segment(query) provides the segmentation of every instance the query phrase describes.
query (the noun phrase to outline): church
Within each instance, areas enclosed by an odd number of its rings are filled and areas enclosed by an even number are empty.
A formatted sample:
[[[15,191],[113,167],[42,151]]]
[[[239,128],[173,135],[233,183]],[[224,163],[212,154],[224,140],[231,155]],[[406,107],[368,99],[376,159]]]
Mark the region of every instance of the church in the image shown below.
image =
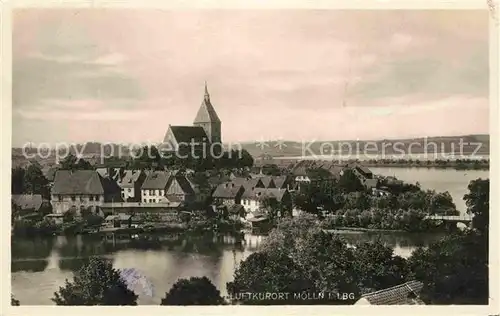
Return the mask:
[[[211,102],[206,82],[205,83],[205,91],[203,101],[197,113],[192,126],[169,126],[163,141],[162,151],[176,152],[184,157],[190,153],[196,152],[197,156],[214,154],[218,155],[222,150],[221,122]],[[193,145],[195,148],[193,151]]]

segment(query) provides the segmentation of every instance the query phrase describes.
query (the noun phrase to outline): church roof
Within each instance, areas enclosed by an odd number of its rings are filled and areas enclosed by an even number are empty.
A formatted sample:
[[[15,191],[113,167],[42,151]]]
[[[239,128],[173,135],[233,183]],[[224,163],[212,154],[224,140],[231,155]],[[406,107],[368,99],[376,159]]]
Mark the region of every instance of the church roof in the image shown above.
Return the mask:
[[[210,101],[210,98],[207,87],[205,82],[205,92],[204,99],[198,111],[194,121],[194,124],[199,123],[220,122],[221,122],[215,110]]]
[[[190,144],[192,139],[196,143],[208,142],[208,137],[204,129],[200,126],[169,126],[170,129],[178,144],[179,143],[183,143]],[[168,139],[165,139],[164,142],[168,142]],[[168,131],[167,134],[168,136]]]

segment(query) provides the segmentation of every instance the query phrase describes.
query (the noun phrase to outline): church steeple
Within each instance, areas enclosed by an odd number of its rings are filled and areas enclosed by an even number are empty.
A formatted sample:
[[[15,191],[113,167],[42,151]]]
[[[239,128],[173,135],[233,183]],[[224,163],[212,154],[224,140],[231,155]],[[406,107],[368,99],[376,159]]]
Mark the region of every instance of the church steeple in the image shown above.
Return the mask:
[[[205,88],[204,101],[207,103],[211,102],[210,101],[210,97],[207,86],[207,81],[205,81]]]
[[[207,83],[205,80],[204,91],[204,96],[203,101],[198,111],[193,124],[195,126],[199,126],[203,127],[208,137],[212,143],[221,142],[221,122],[210,100],[210,96],[208,90]]]

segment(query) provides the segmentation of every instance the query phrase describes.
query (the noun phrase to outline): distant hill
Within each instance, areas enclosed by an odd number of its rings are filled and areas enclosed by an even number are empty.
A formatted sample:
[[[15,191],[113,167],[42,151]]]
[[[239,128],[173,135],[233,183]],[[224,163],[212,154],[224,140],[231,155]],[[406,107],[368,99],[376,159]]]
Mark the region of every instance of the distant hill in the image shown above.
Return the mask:
[[[349,147],[351,154],[355,153],[375,155],[379,155],[383,153],[387,155],[398,155],[403,153],[422,154],[426,152],[425,149],[427,146],[427,153],[460,153],[460,143],[463,143],[462,150],[464,155],[469,155],[473,153],[477,150],[476,155],[489,155],[490,151],[490,135],[468,135],[464,136],[451,136],[404,139],[362,140],[324,141],[317,141],[310,143],[302,143],[295,141],[271,141],[267,142],[263,145],[259,142],[247,142],[241,144],[242,148],[246,149],[253,157],[293,157],[305,155],[307,156],[324,154],[329,155],[333,153],[337,155],[344,155],[349,153]]]
[[[437,153],[459,153],[461,140],[464,145],[462,150],[465,155],[472,154],[480,145],[477,155],[490,155],[490,135],[466,135],[464,136],[451,136],[405,139],[366,140],[316,141],[312,143],[302,143],[295,141],[270,141],[263,144],[259,142],[243,142],[238,145],[245,149],[254,157],[266,157],[270,158],[285,157],[298,157],[304,154],[308,156],[321,154],[332,155],[332,149],[335,155],[348,154],[351,147],[351,153],[369,154],[373,155],[382,154],[384,149],[386,155],[398,155],[402,153],[408,153],[417,154],[424,153],[426,144],[428,153],[434,153],[437,148]],[[75,155],[77,151],[83,154],[84,158],[91,160],[100,156],[102,148],[104,154],[108,156],[113,153],[116,157],[120,153],[127,157],[130,152],[130,146],[126,144],[104,144],[97,142],[88,142],[84,144],[78,144],[69,151]],[[24,157],[22,148],[12,148],[12,157],[13,165],[25,165],[29,160]],[[52,148],[49,158],[42,159],[35,159],[43,164],[55,163],[55,150]],[[36,148],[26,150],[31,154],[36,153]],[[236,145],[232,143],[232,149],[238,149]],[[132,148],[138,148],[138,144]]]

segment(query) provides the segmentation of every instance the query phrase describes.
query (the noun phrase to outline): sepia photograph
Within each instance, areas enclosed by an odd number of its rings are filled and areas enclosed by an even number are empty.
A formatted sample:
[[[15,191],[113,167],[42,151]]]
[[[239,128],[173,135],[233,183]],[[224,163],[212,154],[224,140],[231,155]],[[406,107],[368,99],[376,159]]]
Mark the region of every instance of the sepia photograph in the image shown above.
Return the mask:
[[[3,192],[11,207],[3,211],[5,228],[10,221],[10,269],[10,306],[69,306],[108,305],[161,306],[321,305],[336,306],[380,305],[491,305],[490,164],[495,136],[490,130],[492,110],[490,56],[492,13],[485,4],[484,9],[453,10],[239,9],[79,7],[15,7],[11,14],[12,60],[11,124],[10,167],[10,191]]]

